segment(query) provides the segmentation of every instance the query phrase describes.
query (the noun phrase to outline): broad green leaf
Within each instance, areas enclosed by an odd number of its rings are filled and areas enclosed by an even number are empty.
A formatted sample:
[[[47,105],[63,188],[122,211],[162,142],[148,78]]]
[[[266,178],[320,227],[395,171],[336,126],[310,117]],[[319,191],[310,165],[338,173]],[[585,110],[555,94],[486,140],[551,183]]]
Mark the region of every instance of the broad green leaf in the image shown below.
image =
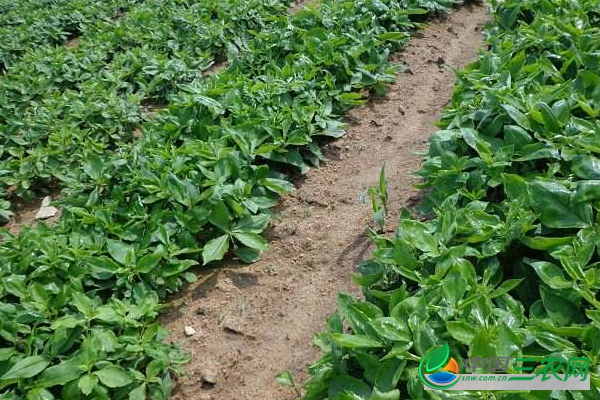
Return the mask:
[[[151,271],[158,265],[162,258],[162,255],[154,253],[152,253],[144,256],[139,259],[137,265],[137,270],[143,273],[147,273]]]
[[[230,216],[229,210],[223,201],[215,204],[212,210],[212,212],[209,218],[209,222],[219,228],[225,232],[229,232],[230,230],[231,217]]]
[[[552,134],[558,134],[560,131],[560,127],[557,119],[552,109],[544,102],[539,102],[538,106],[542,115],[543,121],[547,131]]]
[[[133,247],[122,242],[114,240],[109,239],[107,248],[110,255],[118,262],[124,265],[129,265],[133,259],[134,253]]]
[[[376,387],[375,387],[371,396],[368,400],[400,400],[400,391],[399,389],[395,389],[387,392],[380,392],[378,388]]]
[[[511,105],[503,104],[502,106],[511,118],[521,127],[525,129],[529,129],[530,127],[529,121],[527,115],[523,113]]]
[[[213,239],[206,243],[202,252],[203,261],[204,265],[212,261],[221,260],[229,248],[229,235],[223,235],[214,239]]]
[[[529,236],[520,238],[520,241],[528,247],[537,250],[548,250],[562,245],[569,244],[573,242],[573,236],[563,237],[543,237],[539,236],[535,237],[527,237]]]
[[[99,179],[102,175],[103,168],[104,164],[101,158],[97,154],[89,155],[83,165],[83,169],[89,177],[95,180]]]
[[[574,186],[574,190],[575,192],[573,196],[573,202],[579,203],[582,202],[598,201],[600,198],[600,180],[589,180],[587,181],[581,181],[577,182]]]
[[[94,312],[94,306],[92,300],[83,293],[78,292],[74,292],[72,295],[72,303],[77,309],[81,313],[88,317],[92,316]]]
[[[577,323],[582,323],[584,319],[576,304],[575,304],[569,299],[563,297],[559,291],[551,290],[544,286],[540,286],[540,292],[542,301],[545,309],[552,320],[559,326],[565,326],[574,322]]]
[[[368,336],[362,335],[354,335],[335,333],[331,334],[332,339],[342,347],[353,348],[375,348],[382,347],[382,344],[378,341]]]
[[[590,225],[592,221],[592,212],[590,204],[581,203],[571,204],[572,193],[563,186],[555,182],[541,181],[536,181],[531,184],[531,192],[532,204],[540,219],[544,225],[553,228],[583,228]]]
[[[387,339],[394,341],[402,341],[407,342],[411,340],[411,335],[408,326],[402,325],[399,321],[394,318],[390,317],[381,317],[383,318],[378,318],[372,321],[371,325],[376,332],[381,336]]]
[[[402,219],[402,227],[405,239],[415,247],[422,251],[436,253],[437,251],[437,243],[434,235],[429,232],[426,225],[418,221],[410,219]]]
[[[553,289],[572,289],[575,283],[567,281],[561,269],[552,263],[540,261],[530,261],[529,264],[533,267],[535,271],[543,282]]]
[[[50,363],[50,362],[40,356],[31,356],[22,359],[16,362],[5,374],[0,377],[2,380],[30,378],[37,375],[43,371]]]
[[[125,386],[131,383],[133,380],[129,373],[128,373],[122,368],[116,365],[110,365],[98,371],[94,372],[94,373],[99,379],[101,383],[110,388],[116,388]]]
[[[43,387],[50,387],[58,385],[64,385],[78,378],[83,372],[74,358],[70,360],[64,361],[57,365],[52,366],[45,369],[38,380],[36,380],[36,385]]]
[[[243,247],[234,250],[234,253],[242,262],[247,263],[253,263],[257,261],[261,258],[261,253],[259,250],[255,250],[247,247]]]
[[[596,157],[586,154],[579,154],[574,156],[572,163],[572,167],[573,171],[579,178],[583,179],[596,180],[600,179],[600,160]]]
[[[92,393],[92,391],[98,382],[98,377],[94,376],[96,375],[89,374],[81,377],[78,382],[78,386],[82,393],[87,396],[88,395]]]
[[[477,331],[473,325],[464,321],[446,321],[446,327],[449,334],[455,339],[464,344],[469,345],[473,342],[474,339],[477,334]]]
[[[234,232],[234,237],[242,243],[250,248],[257,250],[264,250],[268,249],[268,242],[262,237],[256,234],[252,233]]]
[[[28,391],[27,396],[27,400],[54,400],[55,398],[53,394],[51,392],[44,388],[40,388],[38,387]]]
[[[333,376],[335,377],[329,382],[328,394],[329,398],[337,398],[337,396],[346,392],[358,397],[349,397],[351,398],[364,399],[370,397],[371,393],[371,388],[361,380],[355,378],[348,375]]]
[[[129,400],[146,400],[147,396],[146,391],[146,385],[145,383],[139,386],[138,386],[129,393]]]
[[[375,383],[377,388],[384,392],[388,392],[396,389],[402,373],[408,361],[396,358],[392,358],[385,361],[381,362],[378,370]]]

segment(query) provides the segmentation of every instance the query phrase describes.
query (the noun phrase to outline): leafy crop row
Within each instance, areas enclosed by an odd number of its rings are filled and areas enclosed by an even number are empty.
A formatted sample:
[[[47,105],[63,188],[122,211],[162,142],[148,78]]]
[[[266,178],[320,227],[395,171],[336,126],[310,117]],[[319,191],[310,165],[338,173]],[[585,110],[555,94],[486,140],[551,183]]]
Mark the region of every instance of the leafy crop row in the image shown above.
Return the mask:
[[[96,398],[101,399],[166,399],[172,389],[171,372],[178,372],[185,358],[179,350],[165,342],[165,331],[154,322],[162,306],[159,300],[195,276],[187,271],[194,265],[221,259],[229,249],[246,262],[256,259],[267,244],[260,234],[269,222],[269,210],[278,195],[292,188],[281,173],[272,168],[288,164],[303,169],[319,160],[318,137],[343,135],[338,116],[353,105],[362,103],[369,90],[380,92],[399,68],[388,61],[389,53],[404,44],[415,25],[409,18],[444,7],[452,2],[425,2],[429,9],[418,9],[422,1],[364,0],[353,2],[329,0],[316,9],[303,10],[292,16],[283,15],[249,41],[243,57],[233,61],[230,67],[208,79],[196,79],[173,98],[168,109],[155,120],[142,125],[142,138],[103,154],[85,154],[81,174],[76,170],[64,174],[63,215],[56,226],[25,229],[16,236],[7,235],[0,248],[0,399]]]
[[[192,81],[216,59],[223,59],[227,52],[235,56],[239,48],[243,49],[255,30],[260,30],[272,18],[285,13],[288,0],[246,1],[148,0],[134,6],[121,18],[115,21],[98,21],[94,27],[90,27],[74,49],[52,46],[31,50],[0,79],[0,133],[0,189],[8,198],[11,194],[28,198],[37,187],[55,185],[67,172],[80,169],[82,160],[92,154],[109,150],[132,138],[135,130],[148,115],[147,105],[163,105],[179,83]],[[10,205],[5,201],[0,203],[0,218],[10,216]]]
[[[70,0],[22,0],[15,2],[0,3],[0,71],[7,69],[19,59],[28,49],[37,45],[54,45],[63,44],[70,38],[83,33],[88,26],[96,24],[96,20],[108,20],[116,15],[118,11],[123,11],[138,0],[104,0],[100,1]]]
[[[439,132],[430,139],[430,150],[419,173],[429,193],[424,210],[434,212],[436,217],[422,223],[405,212],[393,239],[373,233],[376,248],[373,259],[362,264],[356,282],[363,288],[366,302],[341,294],[338,311],[329,320],[328,331],[317,336],[317,342],[326,355],[311,368],[312,377],[305,385],[307,392],[303,399],[357,400],[362,399],[497,399],[508,400],[565,399],[571,400],[598,399],[600,392],[600,255],[600,228],[598,221],[600,194],[600,102],[600,3],[596,0],[507,0],[494,2],[494,22],[487,31],[489,50],[481,52],[478,61],[458,74],[458,83],[451,105],[446,109]],[[590,357],[591,391],[479,392],[425,391],[418,375],[418,363],[427,352],[448,342],[454,359],[501,357],[559,358],[564,365],[555,371],[563,374],[568,357]],[[510,364],[508,373],[517,373],[514,364]]]

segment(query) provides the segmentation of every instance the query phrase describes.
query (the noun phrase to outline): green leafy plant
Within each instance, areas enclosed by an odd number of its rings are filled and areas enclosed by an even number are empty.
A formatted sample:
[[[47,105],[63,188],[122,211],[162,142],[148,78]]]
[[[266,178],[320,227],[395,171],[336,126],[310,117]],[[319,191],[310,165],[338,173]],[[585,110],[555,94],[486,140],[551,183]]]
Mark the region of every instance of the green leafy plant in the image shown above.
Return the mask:
[[[368,188],[362,201],[365,202],[367,196],[370,200],[373,212],[373,219],[382,231],[385,225],[385,218],[388,212],[388,198],[387,183],[385,175],[385,164],[381,168],[379,183],[378,187],[373,186]]]
[[[250,1],[206,1],[152,0],[132,4],[119,19],[98,19],[88,27],[75,48],[50,46],[29,48],[0,80],[0,132],[0,195],[7,200],[17,197],[28,199],[44,188],[65,185],[69,179],[79,179],[81,168],[89,158],[122,147],[143,133],[139,125],[153,117],[153,109],[164,107],[181,84],[191,82],[216,61],[226,60],[227,54],[234,58],[245,49],[247,41],[273,18],[286,12],[288,0]],[[63,6],[72,11],[73,0]],[[50,8],[44,12],[55,15]]]
[[[598,175],[598,122],[596,108],[600,72],[597,55],[600,34],[597,1],[530,0],[520,1],[493,1],[494,20],[487,30],[488,49],[480,53],[478,61],[459,73],[456,90],[440,124],[442,129],[431,137],[429,151],[418,174],[423,178],[422,187],[430,189],[423,208],[437,217],[421,223],[404,211],[395,236],[372,235],[376,247],[372,259],[362,264],[355,279],[366,295],[363,301],[341,294],[338,311],[329,319],[327,331],[316,336],[316,342],[326,355],[310,369],[312,377],[305,383],[306,399],[492,399],[596,399],[600,394],[598,292],[598,214],[600,194],[596,189]],[[557,357],[566,362],[569,357],[588,357],[590,361],[591,391],[483,392],[426,391],[418,377],[418,365],[424,355],[446,343],[455,360],[477,357]],[[516,373],[512,364],[507,372]]]
[[[255,261],[267,244],[260,235],[267,225],[278,196],[294,188],[286,179],[286,167],[304,171],[322,158],[316,139],[320,136],[341,137],[344,128],[338,118],[351,106],[364,101],[365,92],[382,93],[399,68],[388,61],[391,52],[400,48],[417,25],[410,20],[427,12],[412,1],[326,1],[290,16],[281,2],[192,2],[174,1],[142,2],[117,21],[97,29],[103,34],[79,43],[75,51],[45,49],[27,54],[0,81],[0,92],[7,94],[0,113],[3,135],[0,147],[2,185],[27,191],[37,179],[53,177],[61,181],[61,217],[55,226],[39,225],[5,237],[0,246],[0,399],[167,399],[172,391],[172,374],[180,374],[187,357],[166,341],[166,331],[154,322],[163,306],[160,301],[195,277],[190,267],[220,260],[229,252],[245,261]],[[142,124],[136,111],[143,100],[167,91],[168,108]],[[215,55],[219,42],[231,55],[242,49],[226,69],[206,78],[197,75]],[[381,344],[367,337],[355,338],[340,331],[336,338],[342,343],[365,347]],[[136,141],[123,139],[139,124],[141,135]],[[157,65],[170,71],[156,83]],[[173,85],[169,79],[173,75],[186,77]],[[25,73],[39,67],[48,74]],[[179,63],[171,55],[180,56],[187,62]]]

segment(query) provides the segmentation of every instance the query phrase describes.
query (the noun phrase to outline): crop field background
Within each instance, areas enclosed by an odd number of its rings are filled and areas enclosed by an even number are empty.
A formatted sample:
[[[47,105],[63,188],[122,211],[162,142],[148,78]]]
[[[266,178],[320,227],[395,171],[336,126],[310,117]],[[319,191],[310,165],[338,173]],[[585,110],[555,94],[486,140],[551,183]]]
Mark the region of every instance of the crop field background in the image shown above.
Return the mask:
[[[409,399],[600,400],[600,298],[598,206],[600,187],[600,2],[596,0],[494,0],[482,3],[453,0],[266,0],[82,0],[0,1],[0,225],[0,372],[0,400],[105,399],[278,400],[392,400]],[[590,358],[591,391],[479,392],[424,391],[417,369],[422,356],[447,342],[456,359],[483,356]]]

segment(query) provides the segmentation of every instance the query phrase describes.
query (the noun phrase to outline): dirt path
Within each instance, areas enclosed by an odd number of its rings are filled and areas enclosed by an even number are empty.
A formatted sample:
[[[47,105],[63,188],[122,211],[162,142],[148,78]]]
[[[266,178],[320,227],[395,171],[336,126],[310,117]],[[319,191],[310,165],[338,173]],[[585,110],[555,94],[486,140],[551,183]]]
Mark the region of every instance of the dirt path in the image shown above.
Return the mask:
[[[350,120],[356,121],[345,137],[327,146],[325,150],[329,160],[324,166],[311,170],[294,193],[282,199],[270,232],[271,248],[258,263],[248,266],[229,264],[205,274],[199,282],[189,287],[175,303],[176,307],[163,317],[175,341],[181,343],[193,359],[187,367],[188,376],[180,380],[175,400],[277,400],[295,398],[294,390],[280,388],[273,380],[278,372],[288,369],[302,382],[306,365],[316,360],[319,355],[311,340],[314,331],[322,329],[327,316],[335,309],[337,291],[356,292],[351,280],[355,265],[368,256],[369,244],[365,229],[371,222],[371,209],[358,201],[366,188],[377,183],[381,165],[386,161],[392,210],[398,210],[415,195],[413,172],[419,167],[420,157],[413,152],[426,149],[427,138],[435,130],[433,123],[439,119],[441,111],[451,97],[454,75],[444,64],[460,67],[475,59],[481,40],[481,28],[488,18],[481,6],[468,6],[454,13],[445,21],[433,22],[413,39],[405,51],[398,58],[409,67],[390,89],[387,98],[376,100],[351,112]],[[185,326],[193,328],[197,333],[185,336]]]

